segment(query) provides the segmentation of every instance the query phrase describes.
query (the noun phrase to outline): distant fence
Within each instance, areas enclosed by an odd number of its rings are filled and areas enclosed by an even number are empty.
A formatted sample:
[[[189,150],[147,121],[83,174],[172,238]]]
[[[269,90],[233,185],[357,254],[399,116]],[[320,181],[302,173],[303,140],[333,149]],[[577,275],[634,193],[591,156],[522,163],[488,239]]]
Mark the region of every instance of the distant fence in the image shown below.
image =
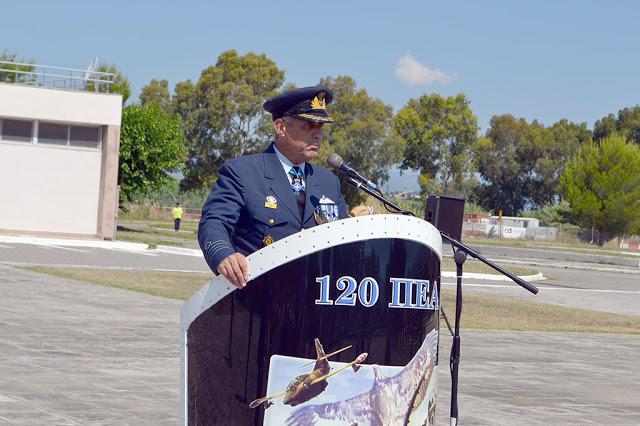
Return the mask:
[[[557,228],[551,227],[534,227],[530,228],[518,227],[495,224],[468,222],[463,222],[463,236],[472,237],[481,237],[530,240],[542,241],[547,240],[556,240],[558,236],[558,232]]]
[[[154,218],[163,218],[174,219],[173,207],[156,207],[154,206],[149,208],[149,217]],[[201,217],[201,209],[183,208],[182,220],[188,220],[199,221]]]
[[[166,206],[159,206],[141,205],[133,203],[125,205],[124,210],[125,214],[132,218],[139,219],[160,218],[173,220],[174,217],[173,212],[173,206],[168,207]],[[182,219],[188,221],[199,221],[201,217],[201,209],[191,208],[183,208]]]

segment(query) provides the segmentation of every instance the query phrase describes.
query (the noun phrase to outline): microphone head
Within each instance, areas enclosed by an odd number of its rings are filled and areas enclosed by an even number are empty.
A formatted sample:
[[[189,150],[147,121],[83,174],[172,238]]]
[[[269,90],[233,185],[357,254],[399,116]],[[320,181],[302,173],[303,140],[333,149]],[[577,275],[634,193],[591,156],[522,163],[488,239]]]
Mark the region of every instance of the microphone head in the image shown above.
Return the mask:
[[[336,154],[337,153],[332,153],[327,159],[327,164],[333,168],[335,169],[339,168],[342,164],[343,160],[340,155]]]

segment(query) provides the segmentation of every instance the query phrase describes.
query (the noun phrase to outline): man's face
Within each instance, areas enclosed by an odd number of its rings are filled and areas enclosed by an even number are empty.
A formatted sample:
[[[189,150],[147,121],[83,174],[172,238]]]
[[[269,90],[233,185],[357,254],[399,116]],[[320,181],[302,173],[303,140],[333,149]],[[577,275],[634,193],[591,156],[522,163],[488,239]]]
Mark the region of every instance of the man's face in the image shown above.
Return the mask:
[[[284,156],[295,164],[300,164],[304,162],[309,161],[317,156],[323,137],[323,129],[324,123],[311,122],[298,119],[292,118],[292,124],[288,124],[284,119],[278,119],[274,122],[274,126],[278,135],[276,142],[276,147]]]

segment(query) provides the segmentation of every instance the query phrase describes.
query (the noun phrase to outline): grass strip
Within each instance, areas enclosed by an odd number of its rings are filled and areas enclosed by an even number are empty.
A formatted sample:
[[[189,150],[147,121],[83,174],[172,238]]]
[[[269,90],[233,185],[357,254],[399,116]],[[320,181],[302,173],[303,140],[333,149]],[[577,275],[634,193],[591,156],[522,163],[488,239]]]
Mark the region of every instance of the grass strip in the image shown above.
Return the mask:
[[[21,269],[42,273],[68,279],[113,287],[149,294],[155,296],[186,301],[213,278],[213,274],[174,272],[124,270],[98,269],[88,268],[58,268],[34,266],[36,267],[21,267]]]
[[[463,307],[461,317],[461,327],[467,329],[526,331],[563,332],[606,333],[625,334],[640,334],[640,317],[622,315],[616,314],[514,299],[496,296],[471,293],[463,293]],[[442,290],[441,295],[442,305],[453,328],[455,318],[455,290]],[[443,321],[440,326],[447,327]]]
[[[169,245],[181,247],[197,247],[197,222],[191,221],[183,221],[181,224],[181,230],[188,231],[192,233],[176,232],[173,228],[173,221],[165,220],[158,220],[154,221],[140,221],[118,222],[118,227],[116,240],[146,244],[152,249],[157,247],[157,245]]]
[[[554,332],[567,332],[640,334],[640,317],[628,316],[533,302],[495,296],[464,293],[461,320],[461,328],[470,329]],[[168,272],[112,270],[79,268],[24,267],[23,269],[74,280],[109,286],[185,301],[208,283],[212,276],[207,274]],[[455,318],[455,291],[443,290],[441,294],[442,305],[452,325]],[[444,332],[446,325],[443,319],[441,326]]]

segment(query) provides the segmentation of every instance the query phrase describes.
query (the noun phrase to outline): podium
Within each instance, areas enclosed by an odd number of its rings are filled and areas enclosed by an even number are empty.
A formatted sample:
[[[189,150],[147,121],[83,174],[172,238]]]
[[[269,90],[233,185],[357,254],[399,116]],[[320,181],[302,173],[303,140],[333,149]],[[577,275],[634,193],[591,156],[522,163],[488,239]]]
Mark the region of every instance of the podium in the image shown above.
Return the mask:
[[[438,346],[442,241],[439,231],[431,224],[415,217],[391,215],[373,215],[336,221],[305,230],[269,245],[247,257],[251,277],[245,289],[238,290],[219,275],[184,304],[181,310],[181,420],[183,425],[235,424],[273,424],[302,425],[331,420],[334,424],[434,424],[438,361]]]

